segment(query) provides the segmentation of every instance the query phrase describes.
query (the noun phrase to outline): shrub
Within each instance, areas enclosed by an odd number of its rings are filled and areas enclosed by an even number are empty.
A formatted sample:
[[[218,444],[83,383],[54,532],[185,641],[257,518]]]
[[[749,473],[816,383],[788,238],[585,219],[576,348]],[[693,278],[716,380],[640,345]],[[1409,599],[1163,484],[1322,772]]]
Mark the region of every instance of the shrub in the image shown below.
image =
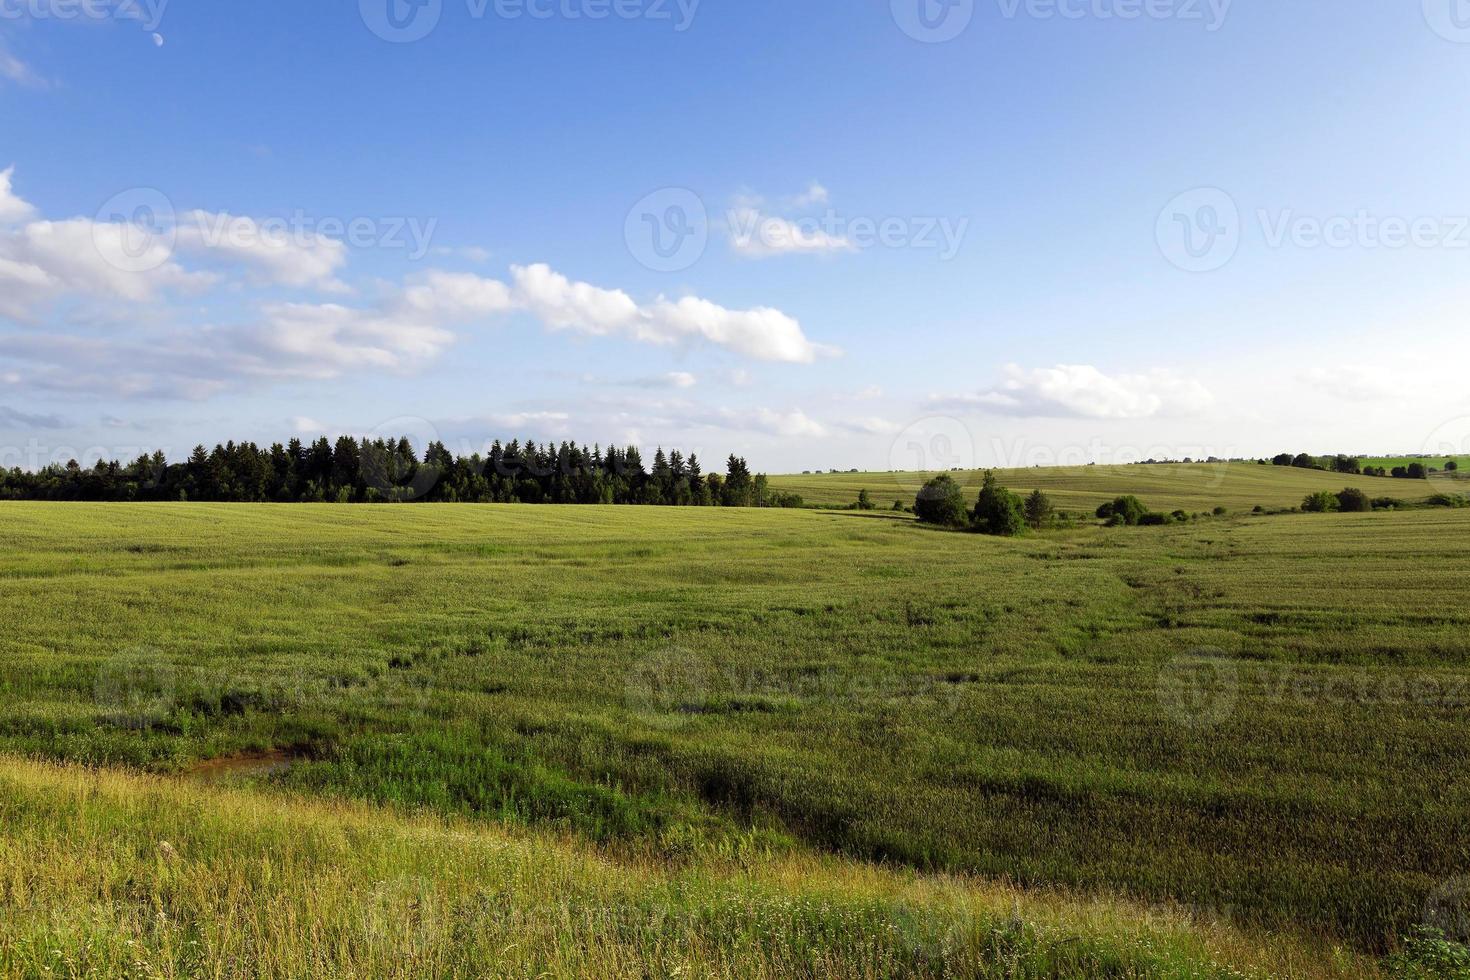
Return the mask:
[[[1407,468],[1407,478],[1412,479],[1427,479],[1428,471],[1423,463],[1411,463]]]
[[[895,500],[893,504],[892,510],[896,512],[902,512],[907,509],[901,500]]]
[[[1223,506],[1216,506],[1213,511],[1213,515],[1217,517],[1226,516],[1229,512],[1227,508]]]
[[[867,511],[875,510],[876,506],[872,501],[869,491],[865,489],[860,491],[856,507],[858,510]]]
[[[1428,505],[1438,507],[1462,508],[1470,506],[1470,500],[1462,496],[1444,493],[1438,493],[1431,496],[1427,501]]]
[[[1136,496],[1129,495],[1118,498],[1100,508],[1097,515],[1101,518],[1119,518],[1118,523],[1132,526],[1137,525],[1148,510]]]
[[[1373,510],[1393,510],[1403,507],[1405,502],[1400,499],[1389,497],[1378,497],[1372,499],[1371,506]]]
[[[1306,496],[1301,507],[1302,511],[1316,513],[1331,512],[1338,510],[1338,499],[1336,495],[1327,491],[1319,491]]]
[[[1454,472],[1458,471],[1459,467],[1458,461],[1452,459],[1447,461],[1444,465],[1444,470],[1447,472]]]
[[[1051,524],[1054,519],[1054,508],[1049,496],[1039,489],[1034,491],[1027,499],[1024,508],[1025,519],[1028,526],[1034,529],[1040,529]]]
[[[963,494],[958,484],[947,474],[943,474],[926,483],[917,496],[914,506],[914,512],[922,522],[947,527],[962,527],[968,522]]]
[[[1014,536],[1021,533],[1026,524],[1024,509],[1021,499],[1009,490],[1000,486],[993,472],[987,471],[973,514],[975,529],[982,533],[1000,536]]]
[[[1181,523],[1187,522],[1190,518],[1190,514],[1182,509],[1180,510],[1175,510],[1171,515],[1174,521]]]
[[[1365,512],[1371,510],[1371,504],[1366,494],[1361,490],[1354,488],[1347,488],[1337,494],[1338,510],[1345,512]]]
[[[1156,513],[1146,513],[1140,517],[1136,523],[1140,526],[1161,526],[1171,523],[1171,518],[1167,515]]]

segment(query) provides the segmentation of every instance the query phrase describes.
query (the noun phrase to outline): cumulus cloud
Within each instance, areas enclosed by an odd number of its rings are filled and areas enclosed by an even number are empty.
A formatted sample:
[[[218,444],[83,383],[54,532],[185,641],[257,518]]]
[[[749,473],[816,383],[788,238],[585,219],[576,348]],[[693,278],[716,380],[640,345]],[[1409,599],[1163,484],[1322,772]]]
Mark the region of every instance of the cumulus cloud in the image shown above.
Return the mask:
[[[364,371],[409,372],[439,357],[455,338],[454,327],[486,324],[517,313],[535,318],[547,331],[611,337],[664,346],[708,345],[766,362],[807,363],[837,350],[809,341],[797,319],[770,307],[734,310],[695,296],[637,301],[625,292],[573,280],[542,264],[511,267],[509,281],[438,270],[426,271],[398,285],[382,285],[376,299],[359,303],[248,301],[233,323],[206,323],[180,329],[203,315],[173,302],[181,295],[223,285],[267,284],[305,289],[347,291],[339,276],[349,257],[344,243],[319,235],[277,234],[269,221],[199,210],[145,227],[133,221],[43,220],[12,188],[13,169],[0,172],[0,317],[34,324],[69,300],[105,301],[67,310],[73,322],[98,319],[95,310],[111,311],[114,335],[69,336],[64,332],[0,334],[0,355],[28,363],[25,385],[38,390],[197,398],[262,380],[329,379]],[[682,389],[697,383],[692,373],[676,371],[655,378],[657,386]],[[211,269],[187,268],[180,260],[214,260]]]
[[[1200,383],[1159,369],[1145,374],[1108,375],[1090,365],[1068,365],[1028,370],[1012,364],[1006,368],[1006,379],[998,386],[978,393],[932,399],[937,406],[981,409],[1011,416],[1121,420],[1195,414],[1214,402],[1211,393]]]
[[[153,299],[160,290],[175,288],[189,290],[204,288],[216,280],[209,274],[188,271],[172,259],[167,244],[155,236],[140,236],[134,227],[121,223],[100,223],[79,217],[62,221],[34,221],[0,233],[0,315],[31,320],[41,306],[71,295],[139,302]]]
[[[651,303],[640,305],[624,292],[572,281],[543,264],[512,267],[515,304],[531,313],[551,330],[568,330],[596,336],[618,335],[642,342],[665,345],[703,341],[759,360],[809,364],[820,356],[837,353],[835,349],[809,342],[797,320],[775,309],[762,307],[744,311],[730,310],[696,296],[672,300],[660,296]]]
[[[237,263],[251,270],[267,282],[294,288],[314,287],[334,292],[346,291],[346,287],[335,276],[347,263],[347,249],[343,242],[319,234],[302,231],[290,232],[283,226],[243,216],[194,210],[182,215],[177,228],[177,244],[180,249],[203,253],[222,260]]]
[[[0,171],[0,226],[13,225],[30,219],[35,213],[34,207],[19,197],[13,190],[13,179],[14,167],[12,166]]]

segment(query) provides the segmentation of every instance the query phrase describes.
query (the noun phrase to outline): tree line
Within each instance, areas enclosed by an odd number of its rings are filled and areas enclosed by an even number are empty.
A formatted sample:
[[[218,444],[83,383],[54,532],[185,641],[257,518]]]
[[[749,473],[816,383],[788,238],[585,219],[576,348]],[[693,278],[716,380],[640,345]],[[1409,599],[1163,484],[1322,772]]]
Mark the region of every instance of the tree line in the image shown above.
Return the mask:
[[[744,458],[731,454],[724,473],[705,473],[696,455],[658,449],[649,467],[636,446],[624,448],[512,441],[504,446],[497,440],[487,452],[455,457],[439,440],[429,444],[420,458],[407,438],[361,440],[344,435],[333,442],[324,437],[307,444],[296,438],[264,449],[251,442],[228,442],[209,451],[198,445],[185,462],[170,462],[162,450],[127,463],[101,460],[87,468],[74,460],[33,471],[18,469],[0,470],[0,499],[67,501],[153,501],[349,503],[447,502],[554,504],[607,504],[740,507],[801,506],[801,497],[772,491],[764,474],[752,474]]]
[[[1299,454],[1283,453],[1270,460],[1271,465],[1309,469],[1353,475],[1423,480],[1440,470],[1430,463],[1412,462],[1390,468],[1382,466],[1363,465],[1359,458],[1340,454],[1329,457],[1317,457],[1304,453]],[[1457,472],[1459,465],[1457,460],[1449,459],[1442,464],[1445,472]],[[1262,466],[1268,461],[1260,460]]]

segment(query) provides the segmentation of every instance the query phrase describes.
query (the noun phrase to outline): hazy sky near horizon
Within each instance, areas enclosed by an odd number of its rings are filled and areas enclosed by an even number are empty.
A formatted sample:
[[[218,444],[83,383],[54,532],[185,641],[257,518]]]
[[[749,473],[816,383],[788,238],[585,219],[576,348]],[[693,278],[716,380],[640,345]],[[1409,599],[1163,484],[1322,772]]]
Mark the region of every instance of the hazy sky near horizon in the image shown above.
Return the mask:
[[[0,0],[0,467],[161,448],[180,458],[197,442],[349,433],[440,437],[458,452],[510,437],[679,446],[714,462],[735,451],[765,471],[1104,462],[1159,456],[1470,450],[1466,317],[1470,286],[1470,9],[1460,0],[866,0],[352,0],[227,4],[182,0]]]

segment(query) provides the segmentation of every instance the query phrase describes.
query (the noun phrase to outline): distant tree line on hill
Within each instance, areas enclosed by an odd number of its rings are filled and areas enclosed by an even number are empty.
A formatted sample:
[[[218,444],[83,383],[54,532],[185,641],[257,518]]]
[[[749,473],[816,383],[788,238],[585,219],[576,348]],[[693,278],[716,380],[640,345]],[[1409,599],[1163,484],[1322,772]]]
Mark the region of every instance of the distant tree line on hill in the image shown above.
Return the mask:
[[[196,447],[187,461],[172,464],[161,451],[128,462],[100,461],[86,469],[74,461],[31,472],[18,469],[0,470],[0,499],[83,501],[327,502],[347,503],[452,502],[553,504],[617,504],[744,507],[801,507],[800,496],[772,492],[764,475],[752,474],[744,458],[730,455],[725,474],[704,473],[696,455],[658,449],[649,468],[636,447],[591,449],[571,443],[495,442],[487,453],[456,457],[440,441],[432,442],[419,459],[407,438],[364,440],[342,435],[334,443],[323,437],[307,444],[297,438],[262,449],[252,442]]]
[[[1426,462],[1412,462],[1391,468],[1381,466],[1363,465],[1359,458],[1340,454],[1329,457],[1316,457],[1306,453],[1298,454],[1283,453],[1270,460],[1271,465],[1333,472],[1345,474],[1406,479],[1425,479],[1440,469]],[[1452,459],[1444,461],[1443,470],[1447,472],[1456,472],[1459,468],[1458,461]],[[1267,460],[1259,460],[1263,466]]]

